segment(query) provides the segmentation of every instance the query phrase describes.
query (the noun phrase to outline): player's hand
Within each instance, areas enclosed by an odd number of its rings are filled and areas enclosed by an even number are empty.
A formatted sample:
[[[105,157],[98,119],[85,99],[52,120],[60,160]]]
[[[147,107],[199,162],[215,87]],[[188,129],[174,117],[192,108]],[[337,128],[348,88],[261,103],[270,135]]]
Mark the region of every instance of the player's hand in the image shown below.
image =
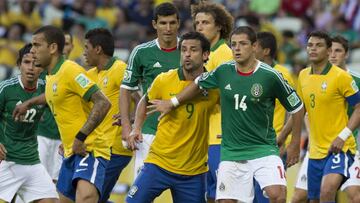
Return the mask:
[[[332,143],[330,147],[329,152],[336,153],[340,153],[344,145],[345,141],[338,137],[336,137],[336,138]]]
[[[114,126],[121,126],[121,115],[122,114],[118,113],[112,116],[113,120],[116,120],[111,124]]]
[[[134,128],[131,132],[127,139],[128,147],[131,150],[138,150],[138,148],[137,144],[142,142],[143,140],[142,133],[141,135],[141,130]]]
[[[12,116],[15,121],[21,121],[23,120],[25,115],[30,108],[30,104],[28,102],[24,102],[24,103],[16,105],[14,111],[13,109],[13,114]]]
[[[87,152],[86,153],[86,148],[85,143],[81,141],[76,138],[75,137],[74,142],[72,148],[74,154],[77,154],[82,156],[86,156]]]
[[[5,160],[6,158],[7,151],[4,146],[4,145],[0,143],[0,160]]]
[[[282,147],[283,146],[285,142],[287,137],[284,133],[280,132],[279,136],[276,137],[276,140],[278,147]]]
[[[290,167],[298,163],[300,155],[300,145],[299,143],[295,143],[291,142],[287,148],[287,159],[286,161],[287,167]]]
[[[62,156],[64,156],[64,149],[63,144],[60,144],[58,148],[58,154]]]
[[[170,100],[152,100],[148,102],[152,104],[153,105],[148,105],[147,108],[148,110],[147,115],[151,114],[155,112],[160,112],[161,114],[158,119],[159,120],[174,108],[174,107]]]

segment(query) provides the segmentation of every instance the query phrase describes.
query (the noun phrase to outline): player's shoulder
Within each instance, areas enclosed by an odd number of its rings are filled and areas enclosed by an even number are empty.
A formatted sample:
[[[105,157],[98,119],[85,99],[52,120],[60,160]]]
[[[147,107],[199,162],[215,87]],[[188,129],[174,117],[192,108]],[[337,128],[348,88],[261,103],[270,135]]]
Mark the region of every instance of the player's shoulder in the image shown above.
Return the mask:
[[[278,64],[276,64],[273,68],[283,74],[290,74],[290,73],[289,69],[282,65]]]
[[[142,43],[134,47],[134,49],[132,51],[131,55],[136,55],[144,51],[145,50],[151,49],[157,46],[156,41],[155,39],[144,43]]]
[[[82,70],[84,70],[86,69],[74,61],[70,60],[65,60],[62,66],[61,65],[61,69],[65,70],[66,71]]]
[[[299,72],[299,78],[300,78],[306,75],[310,75],[311,71],[311,67],[307,67],[303,69]]]
[[[258,67],[258,71],[262,73],[267,76],[272,77],[279,78],[281,76],[282,78],[282,76],[279,71],[267,64],[263,62],[259,61]]]
[[[174,77],[177,76],[178,76],[179,69],[178,68],[176,69],[171,69],[166,72],[163,72],[159,74],[156,78],[157,78],[163,81],[166,80],[170,81],[173,80]]]
[[[236,63],[235,60],[229,60],[231,61],[226,61],[222,63],[215,69],[213,70],[216,71],[220,71],[232,69],[234,68]]]
[[[357,83],[360,82],[360,73],[357,72],[353,70],[348,70],[348,72],[354,79]]]
[[[19,85],[19,80],[18,76],[16,76],[11,78],[0,82],[0,93],[4,91],[4,90],[13,86]]]

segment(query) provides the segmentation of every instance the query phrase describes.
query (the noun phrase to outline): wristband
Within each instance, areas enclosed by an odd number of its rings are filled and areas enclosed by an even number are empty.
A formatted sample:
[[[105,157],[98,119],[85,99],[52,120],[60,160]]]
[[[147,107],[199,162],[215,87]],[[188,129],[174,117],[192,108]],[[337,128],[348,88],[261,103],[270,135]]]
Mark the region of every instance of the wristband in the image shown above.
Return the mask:
[[[338,137],[342,139],[344,141],[346,141],[348,137],[352,134],[352,131],[347,127],[346,127],[339,133]]]
[[[80,131],[79,131],[76,136],[77,139],[83,142],[84,142],[87,137],[87,135],[83,133]]]
[[[177,98],[175,97],[177,96],[175,96],[171,98],[171,102],[175,108],[176,107],[180,105],[180,104]]]

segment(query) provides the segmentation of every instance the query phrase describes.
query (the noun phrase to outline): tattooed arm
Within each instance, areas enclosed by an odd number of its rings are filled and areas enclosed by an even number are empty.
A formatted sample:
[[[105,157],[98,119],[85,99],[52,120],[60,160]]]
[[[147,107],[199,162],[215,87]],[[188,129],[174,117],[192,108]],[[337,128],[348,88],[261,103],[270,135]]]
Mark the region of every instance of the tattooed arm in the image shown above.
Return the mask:
[[[107,114],[111,106],[111,104],[104,94],[99,90],[92,94],[92,95],[90,100],[94,103],[93,108],[92,108],[87,120],[84,125],[76,136],[76,138],[74,141],[73,147],[73,151],[75,154],[86,155],[86,152],[84,142],[86,138],[103,120]]]

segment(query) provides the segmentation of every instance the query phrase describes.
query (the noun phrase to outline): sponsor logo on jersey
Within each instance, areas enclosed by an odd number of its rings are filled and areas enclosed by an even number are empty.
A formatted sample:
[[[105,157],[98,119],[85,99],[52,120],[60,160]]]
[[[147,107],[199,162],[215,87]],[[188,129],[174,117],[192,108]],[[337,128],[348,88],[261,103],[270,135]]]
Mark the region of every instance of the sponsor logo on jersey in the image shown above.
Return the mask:
[[[252,85],[251,90],[251,94],[255,97],[260,97],[262,95],[263,91],[262,85],[258,83],[256,83]]]
[[[224,89],[228,90],[232,90],[231,85],[229,84],[227,84]]]
[[[130,82],[132,74],[132,71],[128,70],[126,70],[124,74],[124,76],[123,81],[126,82]]]
[[[83,88],[84,88],[89,84],[90,80],[82,73],[80,73],[75,79],[78,84]]]
[[[355,92],[359,91],[359,90],[358,86],[357,86],[355,81],[353,80],[352,79],[351,85],[353,89]]]
[[[327,83],[325,80],[323,83],[322,81],[321,87],[321,91],[324,92],[326,91],[327,87]]]
[[[292,107],[295,107],[299,102],[300,104],[300,100],[299,98],[294,91],[293,93],[288,96],[287,99],[289,103]]]
[[[162,67],[160,63],[158,62],[157,62],[152,66],[156,68],[161,68]]]

